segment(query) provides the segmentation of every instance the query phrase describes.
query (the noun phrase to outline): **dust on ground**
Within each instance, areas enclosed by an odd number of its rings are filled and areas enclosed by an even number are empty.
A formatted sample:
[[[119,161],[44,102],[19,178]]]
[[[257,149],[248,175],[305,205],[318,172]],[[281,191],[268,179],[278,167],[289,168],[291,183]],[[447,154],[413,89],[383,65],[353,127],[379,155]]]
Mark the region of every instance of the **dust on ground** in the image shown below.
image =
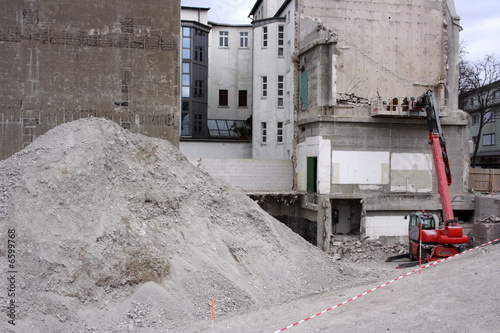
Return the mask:
[[[8,325],[6,317],[0,324],[3,331],[28,332],[189,332],[218,331],[259,332],[272,331],[290,320],[300,320],[303,313],[316,310],[336,295],[349,296],[348,292],[399,274],[393,265],[377,259],[385,254],[380,244],[364,242],[350,246],[336,243],[337,254],[328,255],[308,243],[263,211],[247,195],[198,170],[169,142],[128,132],[112,122],[101,119],[85,119],[59,126],[40,137],[25,149],[0,163],[0,257],[7,258],[7,230],[16,230],[16,326]],[[303,327],[303,332],[329,330],[329,326],[318,320],[316,326]],[[210,301],[214,298],[216,322],[210,322]],[[493,288],[495,298],[489,305],[498,307],[498,288]],[[0,296],[0,304],[8,304],[10,299],[4,291]],[[2,272],[8,272],[7,261],[1,260]],[[7,290],[7,279],[2,278],[0,289]],[[385,307],[395,303],[390,299],[385,299]],[[443,292],[456,293],[451,287]]]

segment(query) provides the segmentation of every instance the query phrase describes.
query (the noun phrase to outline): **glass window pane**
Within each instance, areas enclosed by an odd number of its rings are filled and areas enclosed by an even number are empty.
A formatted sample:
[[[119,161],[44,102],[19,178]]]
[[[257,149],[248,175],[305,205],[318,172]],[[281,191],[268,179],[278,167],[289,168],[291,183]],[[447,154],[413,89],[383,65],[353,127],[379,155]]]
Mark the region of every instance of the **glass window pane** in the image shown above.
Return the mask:
[[[182,47],[185,48],[190,48],[191,46],[191,38],[183,38],[183,40]]]
[[[228,126],[225,120],[219,120],[217,121],[219,128],[219,129],[223,130],[227,130],[228,128]]]
[[[189,98],[190,96],[190,87],[184,87],[183,85],[182,90],[182,97],[185,98]]]
[[[182,85],[187,86],[191,85],[190,84],[190,75],[188,74],[183,74],[182,77]]]
[[[217,129],[217,125],[215,120],[207,120],[207,125],[210,130]]]
[[[189,49],[183,49],[182,54],[182,58],[185,59],[191,59],[191,50]]]
[[[190,32],[192,30],[188,27],[183,27],[183,36],[190,36]]]
[[[188,63],[183,63],[183,73],[189,74],[190,72],[190,64]]]

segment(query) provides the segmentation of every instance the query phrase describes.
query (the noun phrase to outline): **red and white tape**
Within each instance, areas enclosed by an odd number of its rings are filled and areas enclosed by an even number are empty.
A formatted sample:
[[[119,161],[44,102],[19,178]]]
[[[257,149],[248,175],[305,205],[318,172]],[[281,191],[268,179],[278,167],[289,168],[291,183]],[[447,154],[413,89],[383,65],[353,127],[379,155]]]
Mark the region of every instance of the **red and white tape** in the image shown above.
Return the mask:
[[[343,305],[353,301],[370,293],[381,288],[421,270],[429,267],[434,266],[442,262],[458,256],[489,245],[495,242],[500,241],[500,237],[496,239],[491,241],[467,250],[449,257],[444,258],[437,261],[431,262],[426,265],[413,270],[394,279],[365,292],[345,301],[322,311],[286,327],[274,332],[275,333],[279,333],[296,326],[330,311]]]

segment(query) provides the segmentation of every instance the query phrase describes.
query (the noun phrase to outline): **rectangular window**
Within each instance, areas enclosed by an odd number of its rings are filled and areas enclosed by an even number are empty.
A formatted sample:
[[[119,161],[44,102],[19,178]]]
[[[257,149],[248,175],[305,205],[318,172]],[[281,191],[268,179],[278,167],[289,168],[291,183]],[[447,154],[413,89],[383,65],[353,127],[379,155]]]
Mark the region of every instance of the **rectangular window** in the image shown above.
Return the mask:
[[[278,55],[279,57],[283,57],[284,55],[284,27],[283,25],[279,25],[278,28]]]
[[[263,28],[263,35],[262,39],[263,37],[262,46],[263,48],[267,48],[268,44],[268,28],[269,27],[265,26]]]
[[[480,116],[476,114],[477,115],[473,115],[472,118],[472,125],[476,125],[480,123],[479,122]]]
[[[494,121],[496,120],[493,112],[491,111],[489,111],[484,113],[484,123],[492,122],[496,122]]]
[[[268,88],[267,86],[268,84],[267,80],[267,76],[263,76],[262,79],[262,97],[265,98],[267,97],[267,88]]]
[[[227,31],[220,31],[219,34],[219,46],[222,47],[228,47],[228,40],[229,32]]]
[[[283,122],[278,122],[277,125],[277,143],[283,143]]]
[[[248,32],[240,32],[240,48],[248,48]]]
[[[267,141],[267,124],[266,122],[262,122],[261,125],[261,139],[262,143],[266,143]]]
[[[228,106],[228,90],[219,90],[219,106]]]
[[[492,134],[487,134],[483,135],[483,146],[491,146],[495,145],[496,138],[494,133]]]
[[[184,98],[190,98],[191,93],[190,83],[191,85],[191,70],[190,63],[183,63],[182,66],[182,91],[181,96]]]
[[[241,107],[247,107],[247,90],[239,90],[238,95],[238,106]]]
[[[277,93],[278,99],[277,97],[278,107],[283,107],[284,105],[284,97],[283,99],[284,93],[284,77],[283,75],[279,75],[278,78],[278,88]]]

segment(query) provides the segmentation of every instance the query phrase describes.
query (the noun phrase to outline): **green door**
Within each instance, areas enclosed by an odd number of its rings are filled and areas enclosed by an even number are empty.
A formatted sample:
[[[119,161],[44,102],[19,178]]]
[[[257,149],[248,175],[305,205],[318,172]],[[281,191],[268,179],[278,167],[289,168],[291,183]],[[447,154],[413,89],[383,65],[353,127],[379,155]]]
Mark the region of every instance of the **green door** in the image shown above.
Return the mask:
[[[309,192],[313,193],[317,192],[317,157],[307,157],[307,192]]]

